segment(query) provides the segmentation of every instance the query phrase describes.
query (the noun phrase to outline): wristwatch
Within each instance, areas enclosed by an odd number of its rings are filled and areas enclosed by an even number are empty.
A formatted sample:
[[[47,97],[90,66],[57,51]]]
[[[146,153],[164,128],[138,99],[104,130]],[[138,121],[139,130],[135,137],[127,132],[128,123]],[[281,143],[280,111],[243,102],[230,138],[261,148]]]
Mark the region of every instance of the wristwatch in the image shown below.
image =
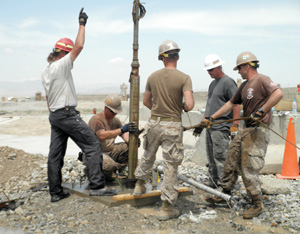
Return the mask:
[[[262,107],[259,107],[257,111],[261,113],[263,116],[264,112],[263,110]]]

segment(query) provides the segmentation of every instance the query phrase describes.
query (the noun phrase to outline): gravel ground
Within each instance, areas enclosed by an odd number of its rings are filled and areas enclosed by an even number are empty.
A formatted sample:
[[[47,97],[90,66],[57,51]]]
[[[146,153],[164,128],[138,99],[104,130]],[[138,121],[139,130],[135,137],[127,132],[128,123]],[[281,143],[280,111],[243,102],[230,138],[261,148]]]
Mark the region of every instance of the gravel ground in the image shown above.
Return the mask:
[[[73,194],[68,198],[55,203],[51,203],[46,185],[40,191],[35,191],[36,186],[47,182],[46,168],[46,158],[40,155],[29,154],[23,151],[7,147],[0,147],[0,202],[12,200],[7,207],[0,208],[0,233],[121,233],[143,233],[147,234],[184,233],[300,233],[300,191],[299,180],[287,180],[290,190],[289,194],[269,195],[264,195],[265,212],[252,220],[243,220],[241,215],[248,203],[243,186],[237,186],[234,197],[237,202],[233,208],[211,206],[205,200],[206,193],[193,187],[193,195],[178,198],[176,206],[181,212],[180,218],[167,221],[158,221],[155,215],[159,212],[161,201],[147,207],[137,208],[127,205],[123,205],[115,207],[108,207],[101,203],[85,197],[81,197]],[[192,150],[185,150],[185,161],[180,168],[180,173],[192,178],[200,182],[207,179],[207,168],[200,167],[188,160]],[[67,159],[63,171],[63,176],[66,183],[78,182],[83,175],[81,162],[73,159]],[[273,178],[273,175],[263,176]],[[184,182],[181,186],[188,186]]]

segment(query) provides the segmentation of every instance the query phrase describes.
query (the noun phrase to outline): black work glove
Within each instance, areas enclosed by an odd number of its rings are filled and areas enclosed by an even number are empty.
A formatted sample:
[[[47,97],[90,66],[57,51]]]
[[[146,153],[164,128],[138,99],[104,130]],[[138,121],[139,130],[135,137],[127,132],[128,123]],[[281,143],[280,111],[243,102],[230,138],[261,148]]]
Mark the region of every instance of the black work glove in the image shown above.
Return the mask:
[[[79,24],[85,26],[87,22],[88,17],[86,13],[84,12],[83,11],[84,8],[82,8],[79,14]]]
[[[205,127],[204,125],[200,124],[200,126],[195,128],[193,132],[193,134],[196,138],[197,137],[201,135],[201,133]]]
[[[185,102],[182,103],[182,108],[184,111],[185,112],[189,112],[185,110]]]
[[[78,160],[82,162],[83,160],[83,154],[84,153],[80,152],[78,154]]]
[[[256,112],[252,113],[250,117],[251,117],[251,119],[255,121],[260,121],[258,120],[262,119],[264,112],[260,106]]]
[[[137,129],[136,128],[135,124],[133,122],[129,122],[131,123],[128,123],[123,126],[122,126],[121,130],[121,134],[124,134],[126,132],[135,133]]]

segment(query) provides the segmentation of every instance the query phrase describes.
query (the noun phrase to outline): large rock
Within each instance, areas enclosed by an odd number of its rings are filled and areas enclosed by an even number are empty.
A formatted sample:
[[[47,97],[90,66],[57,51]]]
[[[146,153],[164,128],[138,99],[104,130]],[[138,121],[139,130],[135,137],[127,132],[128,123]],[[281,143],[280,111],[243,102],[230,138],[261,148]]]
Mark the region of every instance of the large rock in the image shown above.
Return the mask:
[[[286,180],[277,179],[277,178],[264,177],[260,177],[261,185],[261,187],[263,194],[273,195],[284,194],[289,194],[291,191],[291,187],[290,183]]]

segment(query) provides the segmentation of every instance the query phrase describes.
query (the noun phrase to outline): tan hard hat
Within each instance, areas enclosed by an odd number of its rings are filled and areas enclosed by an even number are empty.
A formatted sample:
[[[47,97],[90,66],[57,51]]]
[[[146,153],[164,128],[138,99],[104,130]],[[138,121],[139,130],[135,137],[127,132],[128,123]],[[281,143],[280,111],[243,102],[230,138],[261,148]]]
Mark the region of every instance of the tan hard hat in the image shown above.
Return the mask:
[[[120,113],[122,110],[121,102],[121,98],[117,95],[113,94],[112,95],[108,95],[104,100],[105,106],[112,110],[115,113]]]
[[[211,55],[207,55],[204,62],[204,70],[209,70],[220,66],[226,62],[222,60],[218,55],[214,54],[209,54]]]
[[[236,66],[232,69],[234,70],[238,70],[238,66],[244,64],[252,62],[256,62],[258,63],[259,61],[253,53],[249,52],[242,52],[242,54],[241,52],[237,58],[236,62]]]
[[[162,54],[172,50],[178,50],[175,52],[179,52],[180,50],[180,49],[177,44],[177,43],[173,42],[175,41],[170,40],[166,40],[162,42],[159,47],[158,60],[162,60],[162,56],[161,56]]]

